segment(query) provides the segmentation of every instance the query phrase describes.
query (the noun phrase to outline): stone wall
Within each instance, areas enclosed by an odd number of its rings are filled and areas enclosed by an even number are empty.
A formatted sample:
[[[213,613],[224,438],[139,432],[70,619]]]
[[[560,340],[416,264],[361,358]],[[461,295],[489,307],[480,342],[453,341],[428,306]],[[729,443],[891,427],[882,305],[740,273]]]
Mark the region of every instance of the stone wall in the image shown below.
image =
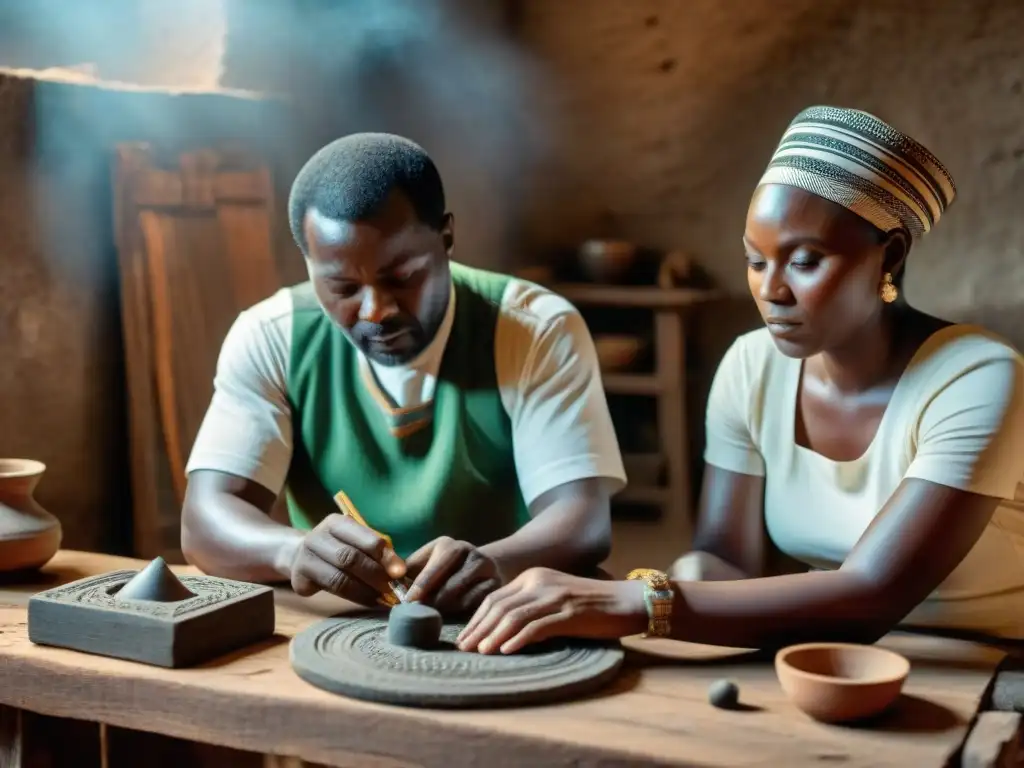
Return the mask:
[[[352,130],[386,130],[404,133],[428,145],[446,173],[453,208],[459,212],[459,256],[475,264],[498,266],[508,259],[510,186],[527,161],[529,126],[519,128],[527,91],[520,87],[487,99],[490,86],[518,83],[514,50],[489,40],[504,24],[500,3],[477,4],[465,27],[451,27],[443,15],[424,14],[419,0],[368,25],[341,24],[330,3],[288,3],[277,17],[266,11],[274,5],[239,1],[85,0],[68,16],[56,13],[61,3],[15,4],[0,2],[0,456],[32,457],[50,467],[39,489],[39,500],[63,520],[68,547],[122,552],[130,543],[130,493],[117,261],[112,229],[111,158],[117,142],[146,141],[167,149],[207,146],[229,139],[264,154],[279,188],[279,258],[285,282],[304,280],[304,268],[286,226],[284,199],[298,166],[325,141]],[[252,98],[225,88],[288,93],[292,104]],[[480,40],[481,50],[452,44],[452,40]]]
[[[530,236],[537,246],[574,242],[592,232],[611,213],[621,234],[653,246],[687,248],[730,292],[745,292],[744,260],[739,241],[748,198],[787,122],[803,107],[817,102],[870,110],[921,140],[949,166],[959,186],[959,199],[936,231],[917,247],[908,262],[908,297],[924,309],[958,317],[981,317],[1024,342],[1024,232],[1024,22],[1024,3],[1014,0],[932,3],[915,0],[779,0],[769,3],[710,0],[588,0],[584,2],[520,1],[520,36],[546,67],[561,113],[559,154],[544,174],[529,221]]]
[[[67,547],[123,552],[131,540],[125,386],[117,257],[113,234],[111,169],[113,148],[120,142],[149,141],[170,148],[201,147],[236,139],[262,149],[270,159],[279,154],[275,141],[279,112],[273,103],[214,94],[177,95],[158,91],[128,91],[0,73],[0,456],[34,458],[49,465],[38,492],[40,502],[63,521]]]
[[[243,139],[264,147],[283,194],[299,164],[321,143],[348,130],[388,130],[408,134],[431,149],[445,173],[458,223],[458,257],[480,266],[507,267],[535,259],[553,246],[570,246],[611,223],[616,233],[653,247],[689,249],[736,301],[696,316],[694,425],[721,348],[754,322],[738,239],[751,190],[788,119],[809,103],[843,104],[873,111],[926,142],[952,168],[961,196],[939,229],[914,251],[908,274],[909,297],[925,309],[988,323],[1024,346],[1024,133],[1024,3],[1014,0],[922,4],[914,0],[778,0],[772,4],[714,0],[516,0],[518,48],[504,35],[502,2],[445,0],[478,13],[453,26],[440,16],[368,16],[382,1],[256,3],[239,0],[108,0],[0,2],[0,67],[79,66],[104,78],[151,86],[230,87],[287,92],[294,105],[272,114],[225,94],[131,93],[0,76],[0,455],[33,456],[51,465],[39,495],[67,524],[69,546],[118,550],[127,539],[128,487],[116,261],[111,234],[109,160],[114,142],[142,139],[171,144]],[[282,227],[281,262],[288,279],[302,279],[301,262]],[[387,9],[423,12],[419,2],[388,0]],[[343,6],[352,14],[344,24],[328,9]],[[59,18],[61,35],[39,25]]]

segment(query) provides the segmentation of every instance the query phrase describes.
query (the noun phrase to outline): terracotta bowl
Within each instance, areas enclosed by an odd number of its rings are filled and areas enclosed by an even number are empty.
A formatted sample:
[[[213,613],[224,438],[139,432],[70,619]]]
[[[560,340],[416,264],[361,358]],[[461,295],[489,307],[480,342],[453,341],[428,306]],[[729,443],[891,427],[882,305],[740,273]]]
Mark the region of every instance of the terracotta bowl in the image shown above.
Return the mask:
[[[640,337],[626,334],[598,334],[593,338],[600,369],[605,372],[623,371],[631,367],[646,346],[645,340]]]
[[[599,283],[617,283],[624,280],[633,266],[637,253],[637,247],[628,241],[606,240],[588,240],[581,245],[578,254],[579,263],[588,280]]]
[[[775,658],[775,669],[782,688],[792,702],[810,717],[823,722],[832,723],[854,721],[882,713],[897,700],[910,670],[910,661],[897,653],[874,646],[837,643],[812,643],[792,646],[779,651]]]

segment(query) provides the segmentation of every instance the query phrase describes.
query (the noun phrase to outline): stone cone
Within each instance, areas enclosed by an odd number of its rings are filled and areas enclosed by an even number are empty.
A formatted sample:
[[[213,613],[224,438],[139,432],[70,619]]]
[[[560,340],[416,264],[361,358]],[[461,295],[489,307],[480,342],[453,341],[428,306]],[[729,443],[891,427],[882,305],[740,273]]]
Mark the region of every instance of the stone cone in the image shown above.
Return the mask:
[[[157,557],[123,586],[117,594],[118,599],[125,600],[137,600],[157,602],[174,602],[193,597],[194,593],[189,590],[168,567],[162,557]]]

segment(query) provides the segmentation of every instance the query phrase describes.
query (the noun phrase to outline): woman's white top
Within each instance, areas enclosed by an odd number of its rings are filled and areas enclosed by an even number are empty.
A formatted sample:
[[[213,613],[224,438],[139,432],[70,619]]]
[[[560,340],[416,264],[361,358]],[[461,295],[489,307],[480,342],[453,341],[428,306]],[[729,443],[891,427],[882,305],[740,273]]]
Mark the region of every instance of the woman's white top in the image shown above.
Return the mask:
[[[906,624],[971,630],[1006,637],[1024,638],[1024,358],[1008,344],[980,327],[954,324],[935,333],[921,346],[897,384],[872,442],[860,459],[836,462],[795,443],[796,406],[803,362],[779,353],[766,328],[749,333],[734,341],[716,373],[707,410],[705,462],[725,470],[765,477],[764,515],[768,533],[779,550],[815,568],[837,569],[904,478],[917,478],[1002,500],[981,538],[957,568],[932,595],[905,619]]]

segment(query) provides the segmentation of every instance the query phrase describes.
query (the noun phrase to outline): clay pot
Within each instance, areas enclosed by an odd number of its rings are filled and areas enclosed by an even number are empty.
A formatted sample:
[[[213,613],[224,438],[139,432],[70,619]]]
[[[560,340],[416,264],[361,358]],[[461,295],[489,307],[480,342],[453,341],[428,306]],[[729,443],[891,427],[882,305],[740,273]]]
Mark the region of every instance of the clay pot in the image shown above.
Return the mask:
[[[605,372],[616,372],[625,370],[631,367],[646,347],[646,342],[643,338],[626,334],[598,334],[593,338],[600,369]]]
[[[62,538],[62,529],[59,520],[45,510],[34,500],[33,493],[47,467],[41,462],[24,459],[0,459],[0,571],[16,571],[39,568],[50,560],[59,549]]]
[[[814,719],[828,723],[846,722],[864,719],[882,713],[898,699],[910,670],[910,663],[906,658],[894,652],[874,646],[837,643],[813,643],[792,646],[779,651],[775,659],[775,670],[783,690],[797,707]]]
[[[597,283],[616,283],[624,281],[634,264],[637,254],[637,246],[627,241],[605,240],[587,240],[579,249],[578,257],[580,266],[588,279]]]

